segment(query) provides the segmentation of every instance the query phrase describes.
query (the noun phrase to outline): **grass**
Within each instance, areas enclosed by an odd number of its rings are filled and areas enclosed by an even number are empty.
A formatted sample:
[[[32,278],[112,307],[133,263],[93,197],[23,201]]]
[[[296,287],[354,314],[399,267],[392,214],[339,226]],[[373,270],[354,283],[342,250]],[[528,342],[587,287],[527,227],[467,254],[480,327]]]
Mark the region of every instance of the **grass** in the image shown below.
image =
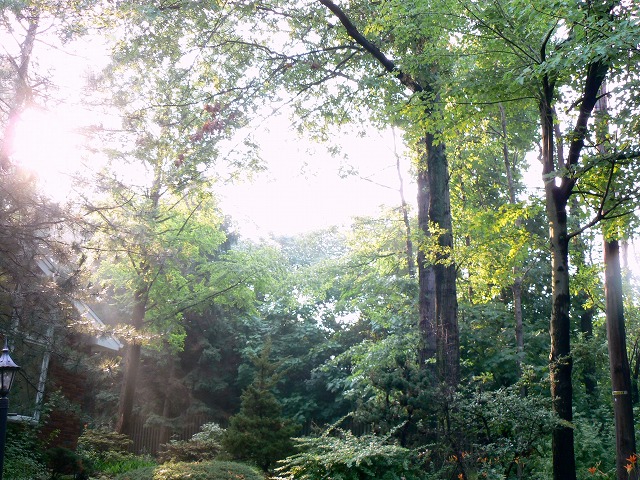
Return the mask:
[[[142,468],[154,467],[157,463],[151,458],[138,456],[131,456],[120,459],[102,462],[97,462],[93,465],[95,470],[110,475],[115,475]]]

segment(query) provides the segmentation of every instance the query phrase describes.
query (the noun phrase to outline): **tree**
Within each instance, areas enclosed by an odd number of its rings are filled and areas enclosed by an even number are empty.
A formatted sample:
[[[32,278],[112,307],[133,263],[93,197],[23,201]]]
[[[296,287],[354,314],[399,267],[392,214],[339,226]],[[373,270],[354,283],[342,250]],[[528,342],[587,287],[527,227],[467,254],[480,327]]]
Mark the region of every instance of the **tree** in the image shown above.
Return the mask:
[[[19,313],[22,287],[31,290],[26,283],[27,278],[37,278],[39,274],[35,261],[36,255],[46,247],[61,254],[60,243],[54,240],[54,231],[62,219],[62,209],[49,203],[37,190],[37,180],[34,174],[15,164],[14,156],[14,140],[16,127],[22,113],[29,107],[40,102],[45,103],[47,82],[40,77],[40,72],[33,72],[32,57],[39,32],[41,17],[46,17],[46,7],[28,2],[23,9],[11,4],[0,16],[0,24],[4,34],[14,31],[15,45],[7,43],[0,59],[0,87],[2,106],[0,110],[0,181],[2,209],[1,219],[3,236],[0,256],[6,292],[14,289],[14,298],[7,301],[8,309]]]
[[[251,385],[243,392],[240,412],[230,419],[229,424],[222,441],[224,448],[238,460],[248,460],[256,463],[262,470],[266,472],[273,468],[276,461],[285,457],[294,450],[291,438],[300,427],[281,416],[281,406],[272,391],[277,381],[276,365],[270,359],[270,341],[267,341],[260,354],[254,360],[255,376]]]
[[[463,299],[473,305],[499,301],[507,302],[513,313],[517,370],[521,372],[525,356],[524,345],[523,290],[528,284],[527,273],[536,261],[535,257],[544,253],[540,246],[544,238],[526,224],[534,217],[540,215],[540,206],[536,198],[524,199],[523,175],[525,168],[525,153],[534,147],[535,133],[535,110],[524,102],[495,105],[490,94],[485,96],[474,90],[476,62],[482,64],[484,58],[467,65],[461,61],[457,95],[474,99],[479,105],[470,113],[466,104],[454,106],[456,121],[451,143],[456,146],[449,151],[452,162],[452,195],[461,200],[453,205],[453,217],[455,224],[456,260],[461,272],[458,285],[467,287]],[[505,289],[511,290],[510,298],[505,296]]]
[[[210,260],[224,240],[224,234],[220,231],[210,208],[204,207],[205,199],[191,206],[177,204],[175,197],[166,194],[162,200],[152,197],[136,199],[118,209],[103,210],[95,204],[102,225],[97,224],[109,238],[99,234],[92,239],[97,261],[101,263],[98,273],[100,283],[108,285],[120,308],[130,314],[129,328],[125,327],[122,332],[130,343],[119,410],[118,430],[129,435],[142,345],[157,343],[156,335],[163,335],[172,349],[181,350],[184,337],[184,330],[181,323],[184,311],[190,308],[197,309],[204,299],[213,299],[242,284],[242,280],[225,279],[226,273]],[[185,269],[186,262],[200,262]]]
[[[0,14],[0,29],[3,39],[3,51],[0,55],[0,203],[0,294],[2,330],[19,344],[21,340],[35,341],[62,354],[62,342],[52,342],[53,335],[66,331],[74,314],[71,297],[78,294],[78,286],[84,257],[68,240],[77,217],[66,208],[51,201],[40,189],[37,173],[17,163],[15,139],[17,126],[25,112],[30,109],[47,109],[65,102],[51,94],[56,88],[50,76],[38,63],[38,58],[61,46],[63,37],[69,40],[77,38],[78,11],[74,6],[44,1],[3,2]],[[33,385],[38,385],[39,369],[36,378],[27,380]],[[33,344],[28,344],[27,351],[34,351]],[[91,8],[93,2],[87,2],[86,7]]]
[[[278,480],[327,480],[337,478],[352,480],[395,479],[418,480],[425,478],[418,452],[391,444],[388,438],[369,434],[358,437],[349,432],[331,427],[318,437],[308,437],[296,439],[299,452],[285,459],[282,466],[278,469]]]
[[[418,165],[418,207],[419,225],[425,236],[435,236],[435,255],[428,263],[424,250],[418,254],[418,278],[420,286],[420,318],[419,323],[423,337],[422,360],[435,355],[440,379],[453,387],[459,382],[459,340],[457,320],[456,269],[452,258],[453,240],[449,191],[449,170],[440,128],[433,126],[438,124],[437,106],[440,96],[437,80],[439,67],[435,63],[419,66],[431,70],[431,77],[420,75],[400,68],[373,43],[365,37],[344,10],[330,0],[318,0],[331,11],[342,24],[351,38],[383,67],[387,73],[395,76],[400,83],[414,94],[418,104],[418,110],[422,110],[430,125],[421,139],[418,149],[422,158]],[[403,9],[405,5],[385,6],[389,14],[394,8]],[[409,45],[419,45],[424,39],[410,39]]]
[[[570,271],[568,261],[569,240],[585,228],[594,224],[613,212],[601,209],[591,221],[577,231],[568,232],[568,203],[580,178],[582,152],[589,134],[589,122],[598,97],[599,89],[613,64],[627,55],[635,27],[624,29],[630,11],[615,2],[554,9],[557,5],[551,2],[547,5],[534,5],[511,1],[507,6],[500,2],[494,2],[482,11],[470,7],[469,11],[480,29],[490,37],[496,38],[512,52],[519,74],[508,71],[508,77],[524,85],[537,100],[540,114],[541,148],[546,209],[550,227],[552,282],[552,311],[550,323],[551,348],[550,365],[551,392],[554,410],[560,418],[568,422],[572,420],[572,388],[571,379],[572,363],[570,343]],[[574,452],[573,429],[567,424],[555,428],[553,434],[554,479],[576,479]],[[564,119],[558,115],[558,93],[562,84],[575,91],[577,115],[567,121],[570,126],[564,130],[562,138],[556,136]],[[612,43],[609,37],[620,28],[620,41]],[[561,20],[567,24],[566,34],[559,34],[558,29]],[[562,147],[565,138],[568,145],[568,152],[565,158]],[[535,38],[538,48],[532,48],[531,43]],[[549,13],[540,17],[540,9]]]
[[[619,247],[618,240],[606,240],[604,247],[607,337],[608,341],[610,370],[613,395],[613,400],[616,431],[616,454],[617,478],[621,480],[628,478],[638,478],[637,464],[628,460],[635,454],[636,448],[631,391],[631,384],[630,369],[627,354],[627,345],[624,319]],[[630,464],[634,467],[631,473],[626,467]]]
[[[195,151],[189,160],[181,161],[178,151],[181,131],[172,131],[171,116],[176,112],[158,109],[149,118],[145,115],[129,120],[130,132],[138,139],[131,152],[118,152],[112,162],[112,171],[106,170],[98,183],[104,190],[94,199],[87,197],[85,207],[91,220],[88,249],[92,253],[93,261],[99,266],[97,284],[107,284],[119,307],[130,319],[123,333],[129,344],[117,427],[119,432],[129,434],[142,347],[159,334],[165,334],[171,347],[180,351],[184,337],[184,330],[181,321],[185,310],[203,306],[204,300],[219,297],[244,284],[245,279],[229,278],[222,262],[213,262],[225,240],[225,235],[221,228],[222,222],[198,166],[203,160]],[[121,173],[136,169],[136,162],[147,168],[150,176],[139,175],[128,178]],[[155,121],[162,133],[155,135],[150,129]]]
[[[28,75],[31,62],[30,62],[39,25],[40,13],[35,9],[25,16],[21,13],[17,13],[17,19],[22,28],[22,22],[26,22],[26,33],[19,49],[19,55],[16,59],[9,56],[9,63],[16,69],[11,76],[14,78],[13,97],[6,102],[9,107],[6,116],[2,141],[2,147],[0,151],[0,165],[5,171],[12,164],[11,160],[15,130],[21,113],[27,106],[31,93],[31,89]],[[9,23],[11,19],[5,17],[4,22]]]
[[[245,56],[235,48],[233,29],[239,17],[224,11],[211,12],[195,6],[178,8],[180,16],[172,9],[125,2],[103,10],[103,22],[113,28],[122,28],[126,33],[114,47],[113,62],[103,73],[101,87],[110,89],[107,103],[116,106],[122,119],[121,125],[99,125],[94,129],[104,140],[101,150],[110,162],[99,179],[109,199],[101,202],[87,197],[85,207],[94,219],[96,234],[92,248],[101,264],[103,279],[111,280],[113,291],[130,318],[129,346],[119,410],[118,431],[129,434],[142,346],[151,334],[167,334],[169,344],[180,351],[184,337],[182,321],[184,311],[204,309],[215,299],[233,299],[238,289],[241,300],[251,303],[251,295],[247,294],[253,273],[242,267],[235,272],[227,271],[225,261],[215,261],[225,240],[221,216],[212,200],[211,189],[214,181],[256,168],[256,163],[250,149],[241,158],[226,150],[223,156],[220,151],[243,121],[243,111],[251,101],[234,90],[248,65]],[[190,57],[192,48],[201,42],[199,27],[209,28],[215,18],[217,30],[206,32],[208,40],[226,42],[229,49],[216,50],[211,63]],[[216,70],[216,63],[227,72]]]
[[[627,348],[624,312],[621,262],[619,242],[604,226],[604,250],[605,278],[604,282],[605,292],[605,306],[610,372],[612,389],[616,436],[616,463],[618,480],[627,478],[638,479],[637,463],[628,461],[636,452],[633,406],[631,394],[631,379]],[[608,147],[608,108],[606,98],[606,83],[602,84],[599,100],[595,107],[596,132],[599,153],[607,155]],[[613,191],[611,196],[616,197],[618,192]],[[606,192],[601,200],[607,201]],[[628,465],[632,465],[632,470],[628,471]]]

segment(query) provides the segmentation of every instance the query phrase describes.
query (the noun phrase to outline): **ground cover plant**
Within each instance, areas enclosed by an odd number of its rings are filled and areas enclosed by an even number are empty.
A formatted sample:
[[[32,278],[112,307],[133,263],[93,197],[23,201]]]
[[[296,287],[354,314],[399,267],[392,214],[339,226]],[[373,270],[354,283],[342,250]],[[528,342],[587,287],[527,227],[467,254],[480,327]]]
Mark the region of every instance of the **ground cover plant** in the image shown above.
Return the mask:
[[[168,463],[158,466],[141,468],[124,473],[115,477],[115,480],[264,480],[264,476],[255,468],[239,463],[213,460],[204,462],[186,462]]]
[[[42,444],[38,441],[35,430],[28,426],[14,424],[10,424],[6,439],[4,467],[4,478],[16,480],[44,480],[50,477],[43,454]]]
[[[215,423],[209,423],[201,426],[201,431],[193,435],[191,439],[182,441],[174,440],[162,446],[159,455],[159,459],[161,463],[170,462],[182,462],[212,460],[222,451],[221,440],[225,430]]]
[[[417,480],[426,478],[419,452],[396,445],[389,438],[369,434],[358,437],[347,431],[339,429],[332,429],[317,437],[308,437],[295,439],[300,452],[285,459],[277,470],[279,480]]]
[[[78,441],[77,455],[82,459],[85,470],[95,475],[99,474],[114,475],[137,469],[156,465],[156,461],[149,457],[136,455],[130,452],[131,440],[124,435],[104,429],[85,429]]]

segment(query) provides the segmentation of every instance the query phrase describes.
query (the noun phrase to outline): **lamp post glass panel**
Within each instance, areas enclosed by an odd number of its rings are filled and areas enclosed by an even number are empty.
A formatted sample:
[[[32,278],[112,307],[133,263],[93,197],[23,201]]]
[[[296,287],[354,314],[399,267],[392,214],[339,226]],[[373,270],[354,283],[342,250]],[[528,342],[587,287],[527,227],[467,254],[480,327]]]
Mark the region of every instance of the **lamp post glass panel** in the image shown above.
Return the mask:
[[[0,480],[2,480],[3,476],[4,457],[8,409],[8,405],[9,401],[8,396],[10,390],[17,372],[21,368],[10,358],[7,339],[5,337],[5,344],[0,357]]]

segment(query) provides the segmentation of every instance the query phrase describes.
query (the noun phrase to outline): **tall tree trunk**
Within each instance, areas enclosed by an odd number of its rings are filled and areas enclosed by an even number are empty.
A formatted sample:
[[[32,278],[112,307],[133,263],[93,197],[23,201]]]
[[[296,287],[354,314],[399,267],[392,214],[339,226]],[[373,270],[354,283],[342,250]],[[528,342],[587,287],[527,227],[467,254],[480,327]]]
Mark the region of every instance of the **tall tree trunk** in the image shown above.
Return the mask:
[[[467,295],[469,304],[473,304],[474,300],[474,292],[472,280],[473,272],[468,272],[468,278]],[[467,209],[467,204],[466,187],[463,179],[460,181],[461,197],[461,206],[463,210]],[[471,251],[471,236],[467,233],[464,238],[465,246],[468,251]]]
[[[624,321],[622,286],[622,279],[619,252],[619,245],[617,240],[605,240],[604,245],[605,279],[606,317],[610,369],[612,388],[616,435],[616,468],[618,480],[636,480],[638,476],[638,469],[636,464],[631,472],[627,472],[625,466],[630,463],[627,459],[636,452],[635,436],[632,405],[630,371],[626,347],[626,335]]]
[[[434,225],[438,230],[436,260],[431,267],[432,275],[425,267],[425,256],[419,262],[419,282],[427,282],[420,286],[420,297],[422,302],[423,293],[430,291],[431,274],[435,285],[435,316],[436,362],[441,380],[450,386],[456,386],[459,380],[459,338],[457,318],[456,270],[452,256],[453,242],[449,186],[449,173],[444,144],[439,141],[434,144],[435,134],[429,131],[424,138],[424,145],[426,157],[426,169],[421,165],[422,172],[418,172],[418,186],[421,191],[428,186],[428,223],[420,222],[425,235],[430,235],[430,225]],[[375,45],[366,38],[341,8],[330,0],[317,0],[331,11],[344,27],[348,35],[375,59],[388,73],[392,75],[404,86],[421,97],[424,103],[424,111],[427,116],[434,115],[440,102],[437,93],[436,82],[417,79],[402,70]],[[434,76],[438,66],[432,65],[429,69]],[[420,323],[422,327],[424,318],[421,311]],[[419,200],[419,209],[425,205]],[[427,180],[421,186],[421,180]],[[432,328],[427,324],[423,324],[427,328]]]
[[[633,368],[631,368],[631,388],[632,402],[635,406],[640,400],[640,395],[639,388],[638,384],[640,375],[640,349],[639,340],[636,336],[632,350],[630,361],[630,366],[633,365]]]
[[[404,193],[404,181],[401,169],[400,156],[397,152],[395,141],[395,131],[394,134],[394,152],[396,159],[396,169],[399,181],[399,186],[398,190],[400,196],[403,221],[405,227],[406,241],[406,257],[408,273],[411,278],[415,278],[416,272],[416,268],[410,220],[409,219],[409,208]]]
[[[141,344],[140,339],[134,337],[133,342],[128,346],[123,383],[119,404],[118,417],[116,425],[116,432],[130,436],[132,433],[132,416],[141,356]],[[135,292],[131,323],[135,333],[139,335],[144,325],[144,321],[148,299],[148,288],[145,286],[140,288]]]
[[[171,413],[171,401],[173,393],[171,388],[166,388],[164,392],[162,415],[162,423],[160,431],[160,444],[167,444],[171,437],[172,430],[169,424],[169,417]],[[170,387],[173,378],[174,366],[174,362],[170,362],[166,370],[167,382],[167,387]]]
[[[429,203],[429,221],[437,230],[437,252],[433,266],[435,286],[435,301],[437,356],[440,379],[453,388],[458,384],[460,372],[459,336],[457,318],[456,268],[452,257],[453,247],[452,221],[451,216],[449,186],[449,172],[444,143],[434,144],[434,134],[426,134],[425,139],[425,147],[427,158],[427,174],[430,194]]]
[[[583,378],[582,380],[585,388],[585,392],[589,399],[594,402],[596,401],[597,386],[596,369],[595,359],[590,357],[587,361],[583,369]],[[580,330],[585,340],[590,341],[593,337],[593,319],[595,311],[594,307],[589,307],[582,310],[580,314]],[[579,297],[579,301],[584,300]]]
[[[629,243],[627,239],[620,239],[620,251],[621,267],[623,280],[623,284],[628,284],[631,280],[632,273],[629,264]]]
[[[630,463],[627,459],[636,452],[630,367],[627,353],[622,284],[622,272],[620,258],[620,247],[617,239],[608,239],[604,237],[605,284],[606,320],[610,373],[612,388],[616,436],[616,471],[618,480],[638,480],[638,466],[632,462],[634,468],[629,472],[625,467]],[[608,110],[605,81],[600,88],[598,101],[595,107],[596,133],[599,152],[603,154],[607,153]]]
[[[549,199],[548,212],[550,227],[552,267],[552,311],[550,325],[551,348],[549,369],[553,410],[561,420],[572,423],[572,400],[573,394],[571,376],[573,363],[570,346],[570,318],[569,314],[570,304],[568,261],[568,243],[565,205],[551,187],[547,189],[552,191]],[[573,429],[567,424],[563,423],[555,427],[552,436],[552,443],[554,474],[554,480],[571,480],[576,478],[575,466]]]
[[[579,328],[585,342],[590,342],[593,338],[593,320],[595,312],[595,308],[591,305],[585,306],[589,299],[589,294],[586,290],[582,289],[575,296],[575,302],[574,310],[579,317],[580,321]],[[596,361],[594,356],[590,355],[583,359],[582,380],[587,398],[588,404],[595,405],[599,400],[597,396],[597,374]],[[586,259],[584,253],[588,247],[581,238],[577,237],[571,242],[575,252],[573,256],[575,261],[578,274],[586,264]],[[577,217],[579,214],[579,206],[576,198],[572,196],[570,214],[576,212]]]
[[[523,375],[522,367],[524,359],[525,350],[524,349],[524,330],[523,321],[522,298],[522,287],[523,281],[522,277],[517,275],[511,287],[514,305],[515,336],[516,340],[517,367],[521,377]],[[526,392],[526,388],[522,387],[521,395],[525,396]]]
[[[419,364],[423,368],[427,366],[427,361],[436,357],[436,325],[435,302],[435,278],[433,268],[423,248],[419,248],[417,254],[417,260],[419,287],[419,323],[420,345],[418,354]],[[429,235],[429,225],[428,208],[430,201],[430,194],[428,178],[426,172],[426,151],[418,167],[417,180],[418,192],[417,199],[419,228],[425,235]]]
[[[553,480],[576,480],[573,428],[568,425],[572,420],[572,387],[571,380],[572,362],[570,346],[570,302],[568,256],[567,204],[568,196],[563,189],[558,186],[553,176],[555,172],[554,145],[554,113],[553,109],[554,85],[545,77],[543,93],[540,104],[542,143],[543,177],[545,184],[546,210],[549,223],[550,235],[552,278],[552,310],[550,322],[551,349],[549,363],[552,405],[554,411],[560,419],[566,422],[555,427],[552,434]]]
[[[522,288],[523,280],[519,265],[513,265],[514,280],[511,286],[513,300],[517,357],[516,361],[519,374],[522,375],[522,365],[524,357],[524,335],[522,305]],[[512,206],[516,204],[516,187],[513,175],[509,152],[507,137],[507,126],[505,110],[501,103],[499,108],[501,119],[503,158],[507,178],[509,197],[509,202]],[[518,217],[515,224],[517,228],[522,228],[522,219]],[[526,391],[524,386],[520,394],[524,395]]]
[[[122,389],[119,403],[118,418],[116,425],[116,432],[131,436],[132,431],[132,415],[138,376],[141,360],[141,340],[139,336],[143,331],[150,291],[153,285],[153,280],[145,280],[150,271],[149,258],[143,258],[137,268],[138,280],[139,284],[133,295],[133,305],[131,323],[134,330],[134,337],[128,349]],[[155,216],[159,205],[163,172],[160,167],[155,167],[154,178],[149,192],[150,208],[149,214]]]
[[[571,324],[570,319],[570,300],[568,258],[569,235],[567,224],[567,204],[575,185],[576,177],[564,175],[557,179],[558,171],[570,171],[578,166],[587,133],[587,126],[597,100],[599,89],[608,71],[608,65],[599,60],[586,66],[586,76],[577,119],[572,131],[567,160],[558,165],[554,156],[554,135],[555,113],[553,107],[555,92],[555,82],[547,75],[543,76],[541,84],[540,109],[541,133],[541,148],[546,209],[550,232],[552,275],[552,309],[550,323],[551,351],[549,361],[552,404],[553,409],[560,419],[566,422],[555,427],[552,434],[553,480],[576,480],[573,428],[567,426],[572,420],[572,399],[573,393],[571,380],[572,362],[570,343]],[[546,58],[544,44],[541,51],[542,61]]]

